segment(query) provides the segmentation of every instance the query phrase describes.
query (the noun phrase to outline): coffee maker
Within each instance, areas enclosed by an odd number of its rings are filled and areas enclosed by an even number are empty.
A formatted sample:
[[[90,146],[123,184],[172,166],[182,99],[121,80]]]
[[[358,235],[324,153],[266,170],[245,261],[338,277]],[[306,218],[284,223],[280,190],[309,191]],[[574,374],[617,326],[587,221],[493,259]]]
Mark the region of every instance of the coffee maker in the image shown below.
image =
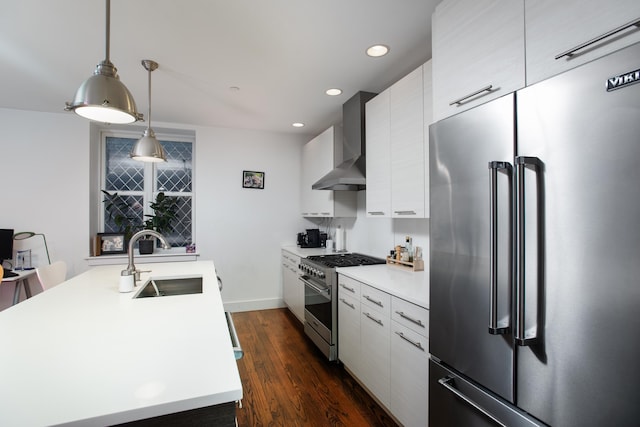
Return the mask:
[[[320,229],[307,229],[305,233],[298,233],[297,238],[297,245],[301,248],[315,248],[326,247],[327,233],[320,233]]]

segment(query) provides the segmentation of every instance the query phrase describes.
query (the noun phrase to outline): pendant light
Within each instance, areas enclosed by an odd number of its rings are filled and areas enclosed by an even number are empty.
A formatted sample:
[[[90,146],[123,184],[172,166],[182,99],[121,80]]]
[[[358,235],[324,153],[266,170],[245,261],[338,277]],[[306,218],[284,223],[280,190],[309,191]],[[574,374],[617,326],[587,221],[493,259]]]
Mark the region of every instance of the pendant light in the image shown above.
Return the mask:
[[[106,0],[106,58],[98,64],[92,76],[85,80],[76,92],[73,102],[67,102],[65,110],[74,112],[79,115],[88,119],[108,123],[131,123],[142,119],[142,115],[137,110],[133,96],[118,77],[116,68],[110,61],[110,0]]]
[[[156,139],[154,131],[151,128],[151,72],[158,68],[158,63],[151,60],[142,60],[141,62],[143,66],[148,72],[148,113],[147,128],[144,132],[143,137],[136,142],[129,156],[135,160],[147,162],[166,162],[166,156],[163,148],[159,141]]]

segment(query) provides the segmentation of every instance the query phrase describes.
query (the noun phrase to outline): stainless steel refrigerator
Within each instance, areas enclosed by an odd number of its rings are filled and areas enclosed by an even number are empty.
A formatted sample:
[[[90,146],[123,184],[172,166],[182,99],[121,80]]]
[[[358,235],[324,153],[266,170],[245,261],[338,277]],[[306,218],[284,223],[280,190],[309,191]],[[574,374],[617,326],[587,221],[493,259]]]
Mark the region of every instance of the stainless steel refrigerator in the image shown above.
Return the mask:
[[[640,47],[640,43],[439,122],[430,126],[430,339],[429,422],[430,427],[521,426],[640,426],[640,83]]]

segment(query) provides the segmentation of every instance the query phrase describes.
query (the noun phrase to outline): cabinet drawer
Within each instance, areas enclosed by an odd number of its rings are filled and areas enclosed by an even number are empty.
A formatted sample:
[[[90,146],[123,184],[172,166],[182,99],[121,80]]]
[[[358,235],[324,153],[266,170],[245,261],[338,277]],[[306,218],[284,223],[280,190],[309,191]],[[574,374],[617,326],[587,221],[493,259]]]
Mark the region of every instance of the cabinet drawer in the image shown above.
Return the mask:
[[[401,299],[394,297],[392,300],[392,319],[396,322],[418,333],[424,337],[428,338],[429,326],[429,311],[426,309]]]
[[[429,350],[428,343],[428,338],[423,335],[418,333],[411,329],[402,325],[395,321],[391,322],[392,341],[395,341],[401,345],[396,346],[400,349],[404,348],[408,351],[412,352],[417,351],[417,354],[424,355],[424,358],[427,359]]]
[[[381,314],[386,318],[390,317],[391,296],[385,292],[379,290],[365,284],[361,284],[361,296],[360,300],[362,304],[372,308]]]
[[[361,283],[356,280],[350,278],[339,274],[338,281],[338,293],[339,297],[345,295],[347,295],[353,298],[360,299],[361,289]]]
[[[283,250],[282,249],[281,255],[283,264],[286,263],[297,269],[297,267],[300,261],[300,257],[296,255],[294,255],[287,251]]]

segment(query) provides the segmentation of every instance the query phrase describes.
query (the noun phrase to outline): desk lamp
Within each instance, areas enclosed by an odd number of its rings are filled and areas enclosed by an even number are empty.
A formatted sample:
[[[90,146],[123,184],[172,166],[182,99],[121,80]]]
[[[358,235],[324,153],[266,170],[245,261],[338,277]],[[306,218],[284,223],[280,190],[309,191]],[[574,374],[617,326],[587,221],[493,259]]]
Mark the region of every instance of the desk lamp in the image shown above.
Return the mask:
[[[37,233],[29,231],[25,231],[23,232],[19,232],[13,235],[14,240],[23,240],[28,239],[34,236],[42,236],[49,264],[51,264],[51,262],[45,235],[41,233]]]

